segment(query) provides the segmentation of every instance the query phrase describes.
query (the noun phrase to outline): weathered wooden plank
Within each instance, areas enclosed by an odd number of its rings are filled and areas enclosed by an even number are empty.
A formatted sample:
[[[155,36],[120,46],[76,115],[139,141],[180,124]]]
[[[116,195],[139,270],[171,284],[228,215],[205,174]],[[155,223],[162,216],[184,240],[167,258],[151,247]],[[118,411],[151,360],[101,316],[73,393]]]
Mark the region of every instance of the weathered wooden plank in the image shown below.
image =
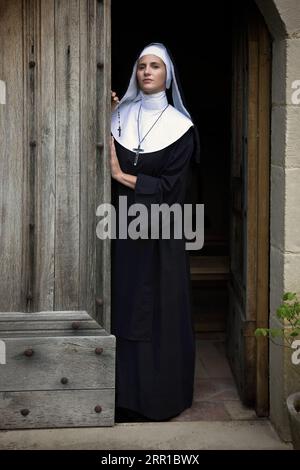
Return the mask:
[[[110,122],[111,110],[110,106],[111,74],[111,46],[110,0],[105,0],[98,2],[97,19],[97,37],[96,41],[97,61],[98,66],[97,69],[97,115],[98,119],[97,126],[97,142],[102,145],[98,147],[97,160],[97,194],[96,199],[98,204],[105,202],[110,202],[111,184],[111,177],[109,164],[110,148]],[[111,293],[110,264],[110,240],[108,239],[101,241],[97,239],[96,253],[97,261],[96,272],[97,276],[96,283],[96,296],[102,299],[102,305],[97,308],[97,320],[104,326],[107,331],[111,331],[111,321],[110,317],[111,313],[110,297]]]
[[[88,15],[87,19],[88,31],[88,53],[87,70],[89,70],[89,81],[90,85],[87,96],[89,104],[87,110],[88,134],[88,151],[87,170],[88,186],[91,190],[87,194],[88,212],[87,255],[87,310],[96,318],[99,307],[96,303],[97,292],[96,287],[96,273],[97,269],[96,246],[97,241],[96,230],[96,209],[99,201],[97,199],[97,187],[103,183],[97,180],[97,144],[97,103],[96,98],[97,82],[97,51],[96,47],[97,27],[97,2],[90,0],[88,2]]]
[[[257,310],[256,327],[267,327],[269,320],[269,219],[269,209],[270,163],[270,111],[271,55],[271,39],[263,19],[261,18],[259,25],[259,91],[258,122],[259,128],[258,157],[258,218],[257,222],[258,230],[258,244],[257,249],[258,253],[257,268]],[[267,416],[269,405],[269,383],[268,379],[269,363],[268,359],[269,355],[267,338],[261,337],[257,341],[257,350],[256,359],[257,363],[256,386],[256,411],[259,416]]]
[[[95,216],[96,210],[96,187],[97,183],[96,166],[96,73],[97,68],[96,61],[96,13],[97,3],[93,0],[81,0],[80,5],[80,59],[81,63],[80,74],[80,110],[81,116],[80,139],[81,144],[80,151],[80,163],[81,167],[80,178],[80,260],[79,307],[87,309],[91,315],[95,317],[95,313],[96,307],[95,302],[96,292],[95,287],[96,279],[96,230],[95,232],[96,220]]]
[[[72,321],[66,321],[56,320],[55,322],[43,321],[34,321],[26,320],[22,321],[6,322],[1,321],[0,326],[0,337],[1,335],[1,331],[11,331],[11,335],[13,335],[14,331],[18,331],[23,330],[23,331],[42,330],[66,330],[71,329],[73,332],[72,323],[76,322],[76,328],[80,330],[83,329],[87,329],[98,330],[99,328],[95,322],[91,321],[78,321],[76,318]]]
[[[105,202],[110,202],[111,186],[110,155],[111,117],[111,97],[110,93],[111,87],[111,8],[111,0],[104,0],[103,7],[103,65],[103,109],[105,118],[103,123],[104,127],[103,132],[104,151],[103,172],[103,198]],[[109,333],[111,330],[111,244],[108,238],[103,244],[102,260],[103,290],[102,294],[103,300],[103,324]]]
[[[90,76],[90,70],[88,69],[89,57],[89,43],[88,12],[89,2],[86,0],[80,0],[79,5],[80,56],[80,151],[80,240],[79,263],[79,308],[84,308],[88,309],[87,304],[88,299],[87,296],[87,278],[89,269],[94,270],[95,256],[88,260],[88,236],[91,221],[89,215],[91,208],[89,205],[89,195],[93,190],[93,181],[89,181],[87,169],[89,157],[89,132],[88,111],[90,103],[88,98],[90,86],[93,82],[93,75]]]
[[[114,390],[81,390],[79,391],[69,390],[63,391],[50,391],[10,392],[0,393],[0,429],[44,428],[69,427],[100,426],[112,426],[114,423]],[[98,406],[101,406],[101,412],[96,412],[94,408]],[[24,416],[25,412],[21,413],[22,410],[29,410],[28,415]]]
[[[245,34],[242,23],[235,26],[235,35],[233,39],[233,71],[232,94],[232,136],[231,151],[232,155],[231,164],[231,180],[232,220],[231,225],[230,248],[231,258],[230,256],[231,270],[241,293],[240,298],[245,297],[244,254],[244,229],[245,221],[244,206],[245,162],[244,156],[245,148],[245,144],[246,96],[245,66],[246,56]]]
[[[79,156],[80,150],[80,68],[79,45],[79,0],[74,0],[67,1],[55,0],[55,51],[56,73],[56,194],[55,245],[55,297],[54,306],[55,310],[79,308],[79,271],[80,229],[79,225],[80,189],[80,160]]]
[[[55,312],[22,313],[0,312],[0,335],[1,339],[15,337],[36,337],[41,336],[45,337],[58,336],[88,336],[92,335],[97,336],[109,336],[107,332],[94,320],[84,311],[73,312],[69,311]]]
[[[246,315],[247,319],[252,320],[256,319],[257,261],[257,217],[258,203],[257,199],[258,159],[258,88],[259,84],[258,79],[258,70],[259,66],[258,53],[258,35],[257,18],[251,7],[248,19],[248,101],[247,105],[248,113],[248,125],[247,134],[248,138],[247,165],[247,240],[246,260],[247,272],[246,278],[247,280]]]
[[[62,330],[58,329],[36,330],[31,331],[30,335],[27,330],[14,330],[13,333],[14,338],[31,338],[48,337],[46,338],[53,337],[67,337],[71,336],[75,337],[88,336],[109,336],[104,329],[97,330],[93,329],[83,329],[77,330]],[[12,330],[2,330],[0,336],[1,339],[4,340],[12,337]]]
[[[16,333],[22,331],[28,335],[28,333],[36,330],[45,332],[45,334],[50,331],[52,332],[56,330],[68,332],[69,330],[73,334],[82,334],[82,330],[86,331],[90,330],[96,334],[104,334],[109,335],[105,331],[87,312],[83,311],[74,312],[70,311],[50,312],[20,313],[8,313],[0,312],[0,337],[5,333],[13,337]]]
[[[40,39],[36,44],[37,54],[39,58],[38,69],[39,78],[38,82],[39,106],[39,123],[37,141],[39,153],[36,169],[38,176],[36,183],[35,225],[37,234],[35,246],[36,271],[35,276],[35,287],[33,297],[33,310],[54,310],[54,272],[55,238],[55,210],[56,196],[55,173],[55,139],[56,135],[55,124],[56,101],[55,96],[55,25],[54,10],[55,2],[51,0],[45,0],[40,3]]]
[[[232,112],[233,116],[234,138],[232,149],[232,157],[233,161],[231,167],[232,187],[231,210],[232,215],[231,234],[231,261],[232,273],[229,292],[229,312],[227,326],[228,352],[231,364],[242,400],[247,404],[252,404],[255,398],[255,339],[243,333],[246,326],[255,320],[256,256],[256,218],[257,138],[257,97],[258,75],[257,45],[255,30],[255,20],[250,14],[250,2],[238,5],[236,21],[233,32],[233,70],[234,80]]]
[[[38,68],[39,68],[37,51],[39,20],[39,9],[40,3],[36,0],[29,0],[23,3],[23,59],[24,97],[24,121],[23,125],[24,131],[24,202],[23,221],[22,226],[24,243],[22,253],[22,286],[24,286],[24,291],[22,294],[26,303],[24,311],[33,311],[35,283],[35,248],[38,235],[36,229],[35,221],[36,199],[37,194],[36,189],[37,165],[39,148],[38,141],[38,110],[39,106],[38,85]]]
[[[10,338],[5,338],[6,350],[6,364],[0,367],[0,391],[43,390],[109,388],[113,388],[115,380],[114,375],[115,356],[114,352],[115,338],[111,336],[97,336],[83,337],[78,337]],[[25,350],[33,349],[33,354],[29,357],[24,354]],[[95,348],[103,348],[103,352],[99,354],[95,353]],[[69,380],[67,384],[60,383],[63,376]]]
[[[0,228],[0,310],[15,310],[24,309],[24,296],[22,299],[22,252],[23,248],[22,239],[22,227],[24,222],[23,191],[24,172],[23,163],[23,102],[24,98],[23,89],[23,71],[20,65],[23,61],[22,12],[22,2],[15,0],[2,0],[0,4],[0,42],[1,46],[0,77],[6,84],[6,104],[0,106]]]
[[[6,104],[6,83],[2,80],[0,80],[0,104],[2,105]]]
[[[56,320],[66,321],[71,320],[69,321],[77,320],[79,321],[84,320],[92,322],[100,327],[90,316],[87,312],[83,311],[45,311],[41,312],[28,313],[18,312],[13,312],[13,316],[8,312],[0,312],[0,329],[1,327],[1,321],[11,321],[11,322],[23,320],[34,321],[58,321]]]

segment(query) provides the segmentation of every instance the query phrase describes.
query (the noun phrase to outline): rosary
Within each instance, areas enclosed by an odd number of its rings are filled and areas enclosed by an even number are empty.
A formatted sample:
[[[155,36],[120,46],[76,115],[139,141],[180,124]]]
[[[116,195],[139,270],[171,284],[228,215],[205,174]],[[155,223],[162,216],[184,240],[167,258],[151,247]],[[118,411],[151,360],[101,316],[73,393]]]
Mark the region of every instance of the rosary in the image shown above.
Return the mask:
[[[140,153],[144,152],[144,149],[141,148],[141,145],[144,140],[150,132],[161,117],[167,108],[168,108],[169,104],[164,108],[158,117],[147,132],[141,140],[140,135],[139,124],[141,108],[142,104],[140,104],[137,121],[138,138],[139,142],[137,148],[132,148],[135,153],[134,164],[133,162],[134,166],[136,166],[139,158]],[[119,108],[118,110],[119,128],[118,126],[119,137],[121,134],[120,117]]]

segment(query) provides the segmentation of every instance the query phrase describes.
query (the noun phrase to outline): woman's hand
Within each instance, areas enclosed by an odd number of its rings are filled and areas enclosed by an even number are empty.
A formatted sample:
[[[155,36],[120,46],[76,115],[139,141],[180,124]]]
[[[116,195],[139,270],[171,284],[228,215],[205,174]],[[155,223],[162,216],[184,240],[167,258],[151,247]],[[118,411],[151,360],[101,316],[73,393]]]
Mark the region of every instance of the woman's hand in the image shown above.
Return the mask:
[[[111,135],[111,157],[110,161],[111,171],[112,178],[113,178],[119,181],[122,175],[122,171],[120,167],[116,152],[113,135],[112,137]]]
[[[116,108],[119,103],[119,99],[116,93],[117,92],[111,91],[111,111],[113,112]]]

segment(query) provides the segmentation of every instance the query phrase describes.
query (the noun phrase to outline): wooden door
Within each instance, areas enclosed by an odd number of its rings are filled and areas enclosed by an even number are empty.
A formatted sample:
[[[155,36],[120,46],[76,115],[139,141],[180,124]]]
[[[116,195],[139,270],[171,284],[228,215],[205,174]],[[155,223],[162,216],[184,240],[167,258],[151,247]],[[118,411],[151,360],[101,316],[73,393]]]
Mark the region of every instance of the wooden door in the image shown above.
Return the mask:
[[[69,310],[85,309],[110,331],[110,251],[109,240],[103,242],[96,238],[96,209],[99,204],[110,201],[110,176],[108,155],[110,128],[110,0],[0,0],[0,79],[6,83],[6,105],[0,104],[0,215],[1,219],[0,256],[0,311]]]
[[[271,43],[266,25],[253,1],[236,2],[233,24],[232,138],[231,147],[232,158],[231,171],[231,210],[230,283],[229,292],[228,351],[231,364],[242,400],[245,404],[254,405],[259,416],[267,414],[268,408],[268,345],[265,339],[255,340],[254,333],[256,327],[267,326],[268,322],[269,213],[269,151],[270,129],[270,83]]]

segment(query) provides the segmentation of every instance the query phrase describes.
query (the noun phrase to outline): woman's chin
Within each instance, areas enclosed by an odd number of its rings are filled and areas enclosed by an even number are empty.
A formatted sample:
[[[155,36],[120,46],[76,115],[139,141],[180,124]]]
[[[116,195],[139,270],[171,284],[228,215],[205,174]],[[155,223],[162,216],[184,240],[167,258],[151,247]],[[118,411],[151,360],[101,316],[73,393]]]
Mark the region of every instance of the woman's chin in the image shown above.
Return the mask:
[[[147,94],[148,93],[155,93],[156,91],[156,90],[153,86],[145,84],[143,84],[143,86],[141,88],[142,91]]]
[[[143,84],[143,86],[141,88],[142,92],[146,94],[151,94],[156,93],[162,90],[160,89],[159,89],[151,84]]]

